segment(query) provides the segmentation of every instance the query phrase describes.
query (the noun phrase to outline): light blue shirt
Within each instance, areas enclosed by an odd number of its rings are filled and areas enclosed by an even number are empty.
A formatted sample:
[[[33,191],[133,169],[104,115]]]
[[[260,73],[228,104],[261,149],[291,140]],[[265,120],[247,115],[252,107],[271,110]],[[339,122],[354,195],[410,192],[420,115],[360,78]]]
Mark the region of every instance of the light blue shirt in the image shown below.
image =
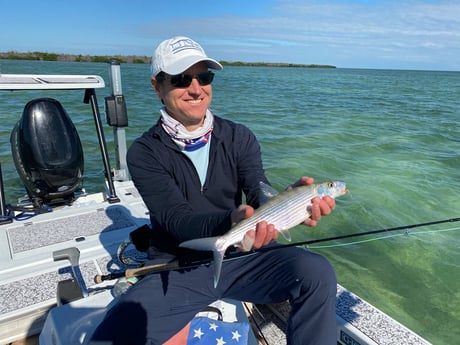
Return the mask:
[[[187,151],[183,150],[182,152],[190,158],[193,163],[198,174],[201,182],[201,186],[203,186],[205,182],[208,168],[209,160],[209,155],[211,136],[208,142],[202,147],[193,151]]]

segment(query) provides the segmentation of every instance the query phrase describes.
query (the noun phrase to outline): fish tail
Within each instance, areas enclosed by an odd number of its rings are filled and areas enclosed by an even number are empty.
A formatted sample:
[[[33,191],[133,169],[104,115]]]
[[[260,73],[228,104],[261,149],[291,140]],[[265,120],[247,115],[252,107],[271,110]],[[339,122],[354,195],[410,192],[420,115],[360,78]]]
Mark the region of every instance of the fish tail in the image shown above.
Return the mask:
[[[214,248],[213,252],[214,260],[213,264],[214,272],[214,288],[216,288],[218,284],[220,278],[221,270],[225,252],[226,251],[222,252]]]
[[[203,238],[199,238],[186,241],[183,242],[179,244],[179,247],[183,247],[196,250],[214,251],[216,248],[216,243],[219,237],[207,237]]]
[[[221,248],[218,248],[217,243],[218,237],[209,237],[207,238],[200,238],[186,241],[181,243],[179,246],[196,250],[204,250],[213,252],[213,256],[214,280],[214,287],[216,287],[218,283],[220,276],[222,264],[224,257],[225,251],[228,246],[225,246]]]

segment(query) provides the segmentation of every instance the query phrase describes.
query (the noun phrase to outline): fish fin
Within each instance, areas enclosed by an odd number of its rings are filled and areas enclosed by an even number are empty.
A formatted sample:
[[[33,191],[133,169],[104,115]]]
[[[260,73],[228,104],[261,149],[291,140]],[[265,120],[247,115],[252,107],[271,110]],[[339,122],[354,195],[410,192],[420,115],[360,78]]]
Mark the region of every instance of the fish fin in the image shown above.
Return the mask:
[[[279,230],[279,231],[287,241],[291,241],[291,237],[290,233],[288,229],[281,229],[283,230]]]
[[[259,181],[259,193],[258,197],[259,201],[259,204],[262,205],[270,199],[278,195],[279,193],[273,187],[268,184],[261,181],[260,183]]]
[[[212,251],[214,260],[213,264],[214,272],[214,287],[216,287],[218,283],[220,276],[221,269],[224,257],[225,251],[228,246],[226,246],[220,250],[218,248],[216,244],[219,237],[209,237],[205,238],[199,238],[186,241],[182,242],[179,246],[196,250],[203,250]]]
[[[190,240],[185,241],[179,244],[179,247],[182,247],[197,250],[201,250],[212,251],[216,250],[216,242],[219,237],[206,237],[204,238],[198,238]]]
[[[220,277],[222,265],[224,257],[225,251],[221,252],[217,250],[215,250],[213,251],[214,259],[213,265],[214,271],[214,288],[216,288],[218,284]]]

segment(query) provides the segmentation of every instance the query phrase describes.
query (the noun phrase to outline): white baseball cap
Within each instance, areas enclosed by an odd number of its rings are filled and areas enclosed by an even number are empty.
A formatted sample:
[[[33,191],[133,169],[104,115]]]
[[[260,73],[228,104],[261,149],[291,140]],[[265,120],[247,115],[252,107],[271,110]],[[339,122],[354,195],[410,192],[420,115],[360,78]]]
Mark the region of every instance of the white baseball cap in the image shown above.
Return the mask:
[[[152,76],[156,76],[159,72],[164,72],[170,75],[175,75],[180,74],[195,64],[202,61],[206,62],[209,68],[219,70],[223,68],[221,64],[217,61],[208,57],[202,47],[195,41],[187,37],[181,36],[177,36],[162,42],[156,49],[152,57],[151,64],[151,68]]]

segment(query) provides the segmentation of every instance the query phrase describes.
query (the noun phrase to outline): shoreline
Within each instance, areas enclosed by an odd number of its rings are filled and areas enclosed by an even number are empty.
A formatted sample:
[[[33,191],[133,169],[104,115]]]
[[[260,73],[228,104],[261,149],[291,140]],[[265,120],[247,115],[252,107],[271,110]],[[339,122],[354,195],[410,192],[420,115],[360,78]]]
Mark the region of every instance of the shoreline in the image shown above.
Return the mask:
[[[150,57],[146,56],[129,55],[125,56],[119,55],[83,55],[63,54],[39,52],[28,52],[26,53],[10,51],[11,52],[0,52],[0,59],[13,60],[26,60],[49,61],[78,62],[106,62],[112,60],[116,60],[122,63],[146,64],[150,64]],[[294,63],[272,62],[253,62],[231,61],[218,61],[225,66],[239,66],[262,67],[286,67],[309,68],[335,68],[337,66],[321,64],[302,64]]]

